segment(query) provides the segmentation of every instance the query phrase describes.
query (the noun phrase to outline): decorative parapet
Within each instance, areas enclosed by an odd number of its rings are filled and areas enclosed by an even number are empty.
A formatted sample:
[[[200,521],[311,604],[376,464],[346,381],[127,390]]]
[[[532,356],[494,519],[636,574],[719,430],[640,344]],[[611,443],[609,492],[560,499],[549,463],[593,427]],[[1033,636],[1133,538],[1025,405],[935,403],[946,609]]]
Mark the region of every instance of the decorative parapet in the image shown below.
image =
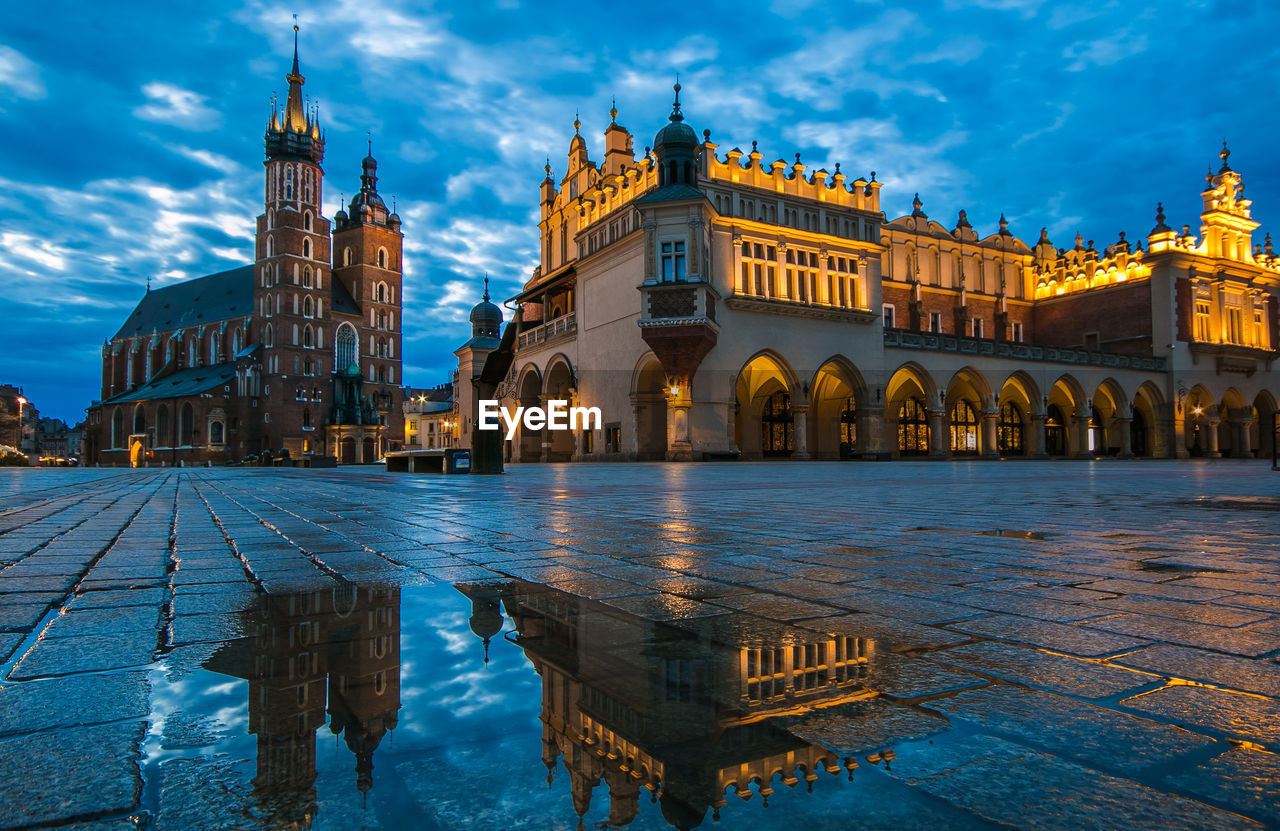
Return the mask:
[[[800,162],[798,153],[794,165],[780,159],[766,167],[761,163],[762,155],[755,148],[747,155],[737,148],[731,149],[722,161],[714,154],[718,146],[706,140],[703,144],[703,170],[708,178],[844,208],[875,213],[880,212],[879,195],[880,183],[876,181],[874,171],[870,180],[858,178],[846,184],[846,178],[837,165],[834,174],[820,168],[807,177],[803,174],[807,167]]]
[[[533,329],[519,334],[517,344],[517,350],[523,349],[550,341],[576,334],[577,330],[576,319],[576,312],[572,312]]]
[[[1162,372],[1167,371],[1167,360],[1163,357],[1135,356],[1065,347],[1052,347],[1013,342],[971,338],[944,334],[895,329],[884,329],[884,347],[927,350],[1022,360]]]
[[[784,300],[762,298],[744,295],[733,295],[725,299],[725,306],[732,310],[827,321],[869,324],[881,319],[877,313],[865,310],[843,308],[832,306]]]
[[[1085,246],[1081,237],[1077,234],[1075,248],[1065,251],[1060,250],[1055,261],[1039,263],[1033,276],[1035,286],[1034,299],[1046,299],[1065,294],[1089,290],[1148,278],[1151,274],[1151,266],[1144,261],[1144,253],[1140,246],[1133,251],[1122,233],[1118,242],[1101,252],[1094,249],[1092,240]]]

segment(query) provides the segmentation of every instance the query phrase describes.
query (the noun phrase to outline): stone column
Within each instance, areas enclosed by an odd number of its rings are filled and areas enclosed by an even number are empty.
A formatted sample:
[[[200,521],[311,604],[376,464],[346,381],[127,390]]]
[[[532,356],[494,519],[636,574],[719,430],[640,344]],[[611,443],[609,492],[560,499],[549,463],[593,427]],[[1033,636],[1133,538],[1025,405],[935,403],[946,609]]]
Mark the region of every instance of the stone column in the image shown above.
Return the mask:
[[[691,405],[689,383],[681,380],[676,385],[680,393],[667,396],[667,419],[668,431],[666,460],[671,461],[689,461],[693,459],[689,426],[689,417]]]
[[[931,456],[938,459],[947,459],[949,452],[949,443],[946,428],[945,411],[940,409],[928,410],[928,415],[930,434],[930,444]]]
[[[1206,416],[1205,425],[1202,429],[1202,446],[1205,451],[1204,455],[1209,458],[1220,458],[1218,428],[1222,420],[1216,415],[1212,416]]]
[[[1047,415],[1043,413],[1035,413],[1030,416],[1030,429],[1024,437],[1024,444],[1028,458],[1046,459],[1050,456],[1045,449],[1045,423],[1047,419]]]
[[[1119,432],[1120,446],[1120,452],[1118,458],[1127,459],[1134,458],[1131,441],[1131,430],[1132,418],[1124,418],[1118,417],[1113,420],[1114,429]]]
[[[1251,427],[1253,423],[1252,419],[1243,419],[1237,423],[1239,434],[1239,439],[1236,445],[1236,456],[1240,458],[1252,458]]]
[[[807,445],[807,406],[793,407],[793,425],[794,447],[791,459],[806,460],[810,458]]]
[[[1078,412],[1074,414],[1073,428],[1075,426],[1077,449],[1074,458],[1087,459],[1094,457],[1089,448],[1089,424],[1090,416],[1088,412]]]
[[[859,420],[858,429],[858,437],[864,457],[880,458],[887,450],[884,433],[885,423],[885,407],[858,407],[857,416]]]
[[[998,446],[998,427],[999,413],[993,410],[985,410],[981,417],[981,442],[980,453],[983,458],[992,459],[999,458],[1000,454]]]

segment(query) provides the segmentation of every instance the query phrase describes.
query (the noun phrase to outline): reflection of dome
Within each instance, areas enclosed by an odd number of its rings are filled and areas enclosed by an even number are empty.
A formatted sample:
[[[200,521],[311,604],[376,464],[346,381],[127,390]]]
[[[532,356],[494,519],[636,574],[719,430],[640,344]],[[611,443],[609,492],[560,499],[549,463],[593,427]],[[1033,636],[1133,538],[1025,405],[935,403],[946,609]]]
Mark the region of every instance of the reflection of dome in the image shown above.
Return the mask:
[[[475,635],[487,641],[501,632],[503,621],[497,598],[492,599],[476,597],[473,601],[473,612],[469,622],[471,630]]]

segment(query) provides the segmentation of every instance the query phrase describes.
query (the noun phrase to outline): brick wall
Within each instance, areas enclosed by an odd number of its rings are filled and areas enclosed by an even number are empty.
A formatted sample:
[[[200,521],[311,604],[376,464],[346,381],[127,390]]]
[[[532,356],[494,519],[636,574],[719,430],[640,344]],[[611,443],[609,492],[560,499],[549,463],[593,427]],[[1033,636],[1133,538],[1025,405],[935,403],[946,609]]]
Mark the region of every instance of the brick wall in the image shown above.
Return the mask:
[[[1033,314],[1034,343],[1053,346],[1087,346],[1105,351],[1141,355],[1152,355],[1151,282],[1144,281],[1037,301]],[[1097,343],[1086,343],[1086,335],[1097,332]]]

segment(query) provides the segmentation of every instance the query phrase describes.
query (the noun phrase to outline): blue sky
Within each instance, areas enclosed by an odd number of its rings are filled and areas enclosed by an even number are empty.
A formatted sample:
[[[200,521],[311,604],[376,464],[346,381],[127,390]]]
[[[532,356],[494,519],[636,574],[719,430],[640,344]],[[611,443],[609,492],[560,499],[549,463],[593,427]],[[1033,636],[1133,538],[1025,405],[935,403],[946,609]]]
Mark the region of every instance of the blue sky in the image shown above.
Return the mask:
[[[918,190],[930,215],[950,227],[962,207],[980,233],[992,232],[1002,210],[1018,236],[1033,242],[1044,225],[1057,246],[1069,246],[1077,230],[1103,247],[1124,229],[1132,240],[1150,231],[1156,200],[1164,200],[1171,225],[1197,228],[1202,177],[1226,136],[1264,232],[1280,210],[1280,161],[1274,153],[1280,10],[1263,3],[1112,4],[1000,0],[905,4],[830,2],[619,4],[478,2],[424,6],[390,0],[339,0],[309,9],[270,4],[60,3],[11,15],[0,36],[0,260],[9,347],[0,363],[0,382],[21,384],[43,413],[76,421],[101,384],[99,350],[146,288],[235,266],[249,260],[254,217],[261,211],[262,131],[272,91],[285,92],[294,10],[300,15],[302,69],[326,129],[326,215],[357,186],[366,129],[374,135],[383,195],[397,197],[406,236],[405,381],[417,386],[446,381],[483,273],[491,274],[500,293],[513,291],[537,262],[537,190],[545,158],[562,175],[575,110],[596,159],[612,96],[641,153],[666,118],[673,75],[679,70],[688,121],[727,150],[757,141],[767,160],[801,155],[805,164],[860,175],[876,170],[889,219],[907,213]]]

